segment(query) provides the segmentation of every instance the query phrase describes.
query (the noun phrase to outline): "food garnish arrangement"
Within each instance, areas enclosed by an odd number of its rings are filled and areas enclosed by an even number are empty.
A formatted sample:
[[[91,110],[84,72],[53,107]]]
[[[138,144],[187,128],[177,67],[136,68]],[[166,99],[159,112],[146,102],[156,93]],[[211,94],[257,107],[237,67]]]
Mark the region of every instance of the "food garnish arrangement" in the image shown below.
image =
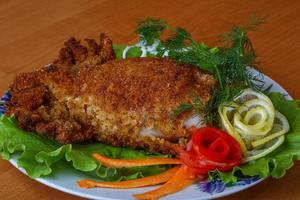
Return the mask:
[[[57,58],[51,64],[34,71],[17,75],[6,94],[2,97],[0,123],[0,150],[3,159],[9,160],[13,154],[17,154],[17,164],[32,178],[46,177],[55,171],[54,166],[66,164],[83,173],[93,174],[94,179],[78,180],[78,187],[85,188],[104,187],[102,188],[125,189],[158,185],[158,187],[147,192],[133,195],[135,199],[157,199],[184,189],[191,185],[207,181],[218,181],[232,186],[242,180],[262,179],[268,177],[281,178],[300,156],[300,111],[297,100],[292,100],[285,94],[270,92],[272,87],[264,82],[264,77],[257,68],[256,56],[247,32],[255,28],[260,22],[256,19],[248,25],[235,27],[229,32],[222,35],[222,41],[219,47],[210,47],[201,42],[195,41],[185,29],[171,27],[164,20],[148,18],[138,24],[136,31],[140,38],[138,43],[130,46],[113,44],[109,37],[102,33],[98,41],[92,39],[78,40],[73,37],[66,41]]]

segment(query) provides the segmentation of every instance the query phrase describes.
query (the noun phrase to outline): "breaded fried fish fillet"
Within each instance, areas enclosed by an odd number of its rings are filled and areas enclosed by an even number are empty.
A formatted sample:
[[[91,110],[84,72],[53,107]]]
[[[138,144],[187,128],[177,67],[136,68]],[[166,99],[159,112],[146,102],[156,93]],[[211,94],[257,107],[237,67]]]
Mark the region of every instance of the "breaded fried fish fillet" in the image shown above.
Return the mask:
[[[198,95],[204,104],[209,100],[211,91],[215,85],[215,78],[191,65],[179,64],[172,60],[164,58],[136,58],[116,60],[111,41],[107,36],[101,34],[99,43],[90,39],[86,40],[87,48],[74,38],[69,39],[60,51],[58,58],[49,66],[36,71],[18,75],[11,87],[12,99],[7,105],[7,115],[14,114],[21,128],[27,130],[36,132],[64,144],[95,140],[117,146],[128,146],[136,148],[144,148],[154,152],[173,153],[170,149],[170,144],[183,144],[190,135],[188,128],[185,123],[187,119],[191,117],[191,113],[187,112],[175,119],[170,116],[171,112],[183,103],[191,102],[194,96]]]

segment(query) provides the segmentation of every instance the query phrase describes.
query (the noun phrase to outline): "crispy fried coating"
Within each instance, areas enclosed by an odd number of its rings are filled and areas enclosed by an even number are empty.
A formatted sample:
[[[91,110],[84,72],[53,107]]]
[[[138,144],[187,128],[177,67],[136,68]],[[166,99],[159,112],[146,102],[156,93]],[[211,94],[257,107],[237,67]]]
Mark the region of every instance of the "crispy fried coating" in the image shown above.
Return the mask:
[[[18,75],[11,87],[12,99],[7,105],[7,115],[15,114],[21,128],[39,133],[64,144],[95,140],[116,146],[128,146],[136,148],[145,148],[154,152],[173,153],[169,145],[184,143],[190,137],[190,133],[183,125],[190,113],[186,112],[176,119],[170,118],[170,113],[181,104],[191,102],[194,96],[198,94],[203,104],[209,100],[211,91],[215,85],[215,78],[191,65],[179,64],[172,60],[164,58],[136,58],[120,60],[116,60],[111,41],[106,35],[101,34],[99,43],[91,39],[86,39],[87,46],[83,45],[74,38],[69,39],[59,53],[58,57],[51,66],[32,72]],[[151,135],[142,133],[144,129],[155,130],[155,134]]]

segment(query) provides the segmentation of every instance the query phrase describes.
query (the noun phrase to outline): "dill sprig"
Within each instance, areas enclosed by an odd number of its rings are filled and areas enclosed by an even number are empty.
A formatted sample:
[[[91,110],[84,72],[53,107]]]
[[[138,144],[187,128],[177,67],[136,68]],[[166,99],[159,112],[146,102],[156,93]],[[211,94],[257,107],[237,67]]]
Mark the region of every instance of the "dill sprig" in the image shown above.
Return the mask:
[[[217,117],[217,113],[215,112],[211,112],[215,109],[214,106],[213,106],[219,96],[216,95],[215,91],[214,91],[210,100],[207,104],[208,105],[203,104],[203,103],[198,95],[194,96],[192,102],[188,103],[183,103],[181,104],[175,109],[171,112],[171,117],[172,119],[176,119],[178,116],[184,112],[193,110],[192,111],[196,114],[200,114],[203,118],[205,124],[213,124],[217,123],[216,121]]]
[[[213,124],[215,119],[216,119],[215,112],[210,112],[211,105],[210,107],[209,104],[212,103],[212,97],[211,99],[208,103],[208,105],[203,104],[199,96],[195,96],[192,103],[194,112],[199,114],[202,115],[203,119],[205,124]]]
[[[172,119],[176,119],[181,113],[191,110],[194,108],[192,104],[188,103],[183,103],[181,104],[175,109],[170,113],[170,115]]]
[[[160,40],[161,33],[167,28],[167,25],[165,21],[161,19],[149,18],[147,18],[139,22],[137,28],[135,32],[140,35],[140,40],[145,42],[148,45],[152,45],[155,40]]]
[[[177,28],[173,28],[169,26],[166,27],[171,30],[173,33],[169,38],[164,41],[162,41],[163,47],[164,45],[165,50],[172,51],[176,50],[180,50],[184,48],[192,42],[193,42],[193,40],[190,34],[187,30],[184,29],[179,27]]]
[[[162,32],[168,29],[173,33],[170,37],[163,41],[161,43],[158,56],[162,56],[165,51],[168,51],[168,56],[178,62],[191,64],[212,74],[218,82],[218,87],[215,88],[213,92],[210,100],[205,107],[201,104],[199,104],[197,109],[197,103],[193,102],[190,105],[184,104],[175,109],[176,117],[182,112],[192,109],[205,115],[205,117],[207,122],[211,124],[218,124],[218,119],[217,110],[220,105],[225,104],[232,100],[233,97],[246,88],[252,88],[256,90],[261,90],[263,82],[260,75],[256,76],[250,73],[247,67],[250,66],[256,68],[256,55],[252,43],[247,35],[248,31],[253,30],[264,21],[255,17],[246,25],[234,27],[232,30],[222,35],[222,47],[210,47],[201,42],[196,42],[184,28],[174,28],[167,25],[164,20],[154,19],[147,19],[140,23],[136,31],[141,35],[141,39],[147,40],[147,42],[159,39]]]

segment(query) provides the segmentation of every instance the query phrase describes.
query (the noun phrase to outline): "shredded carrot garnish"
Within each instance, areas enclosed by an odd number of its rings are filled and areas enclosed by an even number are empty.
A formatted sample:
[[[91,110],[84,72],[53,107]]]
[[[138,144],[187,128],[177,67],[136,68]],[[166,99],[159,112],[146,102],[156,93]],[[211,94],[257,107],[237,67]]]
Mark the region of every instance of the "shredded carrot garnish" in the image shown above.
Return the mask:
[[[174,193],[183,189],[189,186],[195,182],[198,178],[190,172],[188,168],[186,166],[182,165],[173,177],[167,181],[167,182],[157,189],[145,193],[133,195],[136,198],[140,200],[155,200],[167,195],[170,194]]]
[[[94,152],[93,157],[100,162],[103,166],[110,167],[118,168],[127,167],[146,166],[156,165],[173,164],[182,164],[182,163],[179,159],[171,158],[153,158],[133,159],[114,159],[108,158],[97,153],[95,153]]]
[[[82,180],[77,182],[80,187],[83,188],[92,188],[96,187],[113,188],[118,188],[122,189],[133,188],[149,186],[155,185],[166,182],[179,170],[179,166],[177,166],[159,174],[142,178],[134,180],[123,181],[117,182],[99,182],[91,180]]]

